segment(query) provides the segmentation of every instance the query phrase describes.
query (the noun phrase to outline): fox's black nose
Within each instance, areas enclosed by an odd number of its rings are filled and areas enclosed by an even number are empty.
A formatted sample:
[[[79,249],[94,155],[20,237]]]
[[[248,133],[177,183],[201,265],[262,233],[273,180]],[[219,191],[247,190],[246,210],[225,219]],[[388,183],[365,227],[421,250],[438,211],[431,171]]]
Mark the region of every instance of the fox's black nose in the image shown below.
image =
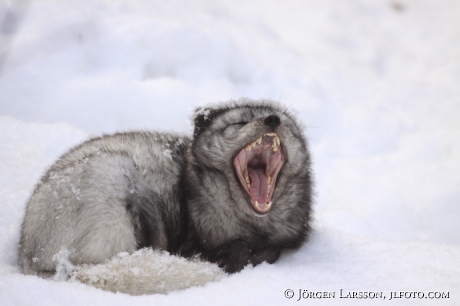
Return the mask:
[[[273,129],[280,125],[280,118],[276,115],[270,115],[264,119],[264,124],[271,127]]]

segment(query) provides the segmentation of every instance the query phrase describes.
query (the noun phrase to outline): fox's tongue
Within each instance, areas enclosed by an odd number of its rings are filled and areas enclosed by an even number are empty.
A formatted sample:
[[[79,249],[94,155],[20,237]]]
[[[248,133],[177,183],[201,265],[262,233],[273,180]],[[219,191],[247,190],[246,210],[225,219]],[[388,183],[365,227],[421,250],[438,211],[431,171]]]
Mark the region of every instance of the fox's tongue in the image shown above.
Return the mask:
[[[267,179],[263,169],[259,168],[255,169],[251,168],[248,168],[248,174],[251,180],[250,189],[250,194],[252,198],[257,201],[261,205],[265,204],[267,200],[268,192],[268,188]]]

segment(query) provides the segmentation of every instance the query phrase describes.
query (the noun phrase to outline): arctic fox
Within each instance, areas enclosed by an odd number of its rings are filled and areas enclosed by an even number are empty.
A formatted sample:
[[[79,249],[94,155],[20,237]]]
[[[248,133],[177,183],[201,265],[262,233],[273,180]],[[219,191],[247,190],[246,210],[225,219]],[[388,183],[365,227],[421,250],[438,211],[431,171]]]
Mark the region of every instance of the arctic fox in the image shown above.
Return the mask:
[[[192,137],[170,133],[146,132],[130,132],[107,135],[89,140],[67,152],[41,178],[28,202],[23,222],[19,248],[19,263],[24,273],[48,277],[56,274],[56,261],[52,258],[64,249],[69,251],[68,259],[73,265],[100,264],[122,252],[132,253],[146,247],[189,258],[198,254],[203,259],[216,264],[229,273],[238,272],[247,264],[257,265],[263,262],[274,263],[284,248],[297,248],[303,244],[309,234],[312,197],[312,179],[307,141],[297,120],[282,106],[272,101],[243,99],[196,109],[193,117],[194,132]]]

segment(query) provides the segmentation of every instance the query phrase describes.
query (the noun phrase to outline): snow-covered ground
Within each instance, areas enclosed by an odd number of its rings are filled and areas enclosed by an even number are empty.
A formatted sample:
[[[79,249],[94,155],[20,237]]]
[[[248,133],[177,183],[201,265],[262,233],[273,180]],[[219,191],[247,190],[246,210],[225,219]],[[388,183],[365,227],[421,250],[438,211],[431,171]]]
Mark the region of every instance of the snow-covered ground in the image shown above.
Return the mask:
[[[0,12],[0,305],[273,305],[314,303],[320,305],[336,304],[455,305],[460,303],[460,42],[460,2],[455,0],[307,0],[263,1],[53,0],[1,0]],[[315,230],[309,243],[297,251],[285,252],[276,264],[249,268],[216,282],[165,295],[131,296],[106,292],[77,283],[50,281],[20,274],[16,260],[16,249],[25,203],[39,177],[56,158],[72,146],[92,136],[130,129],[155,129],[191,132],[189,117],[194,107],[240,97],[267,98],[279,101],[295,111],[305,124],[313,158],[316,183]],[[449,299],[390,299],[391,291],[450,292]],[[382,291],[386,299],[363,300],[339,298],[341,288],[344,294],[353,291]],[[299,299],[299,290],[336,292],[336,299]],[[285,297],[286,289],[294,289],[294,295],[290,300]]]

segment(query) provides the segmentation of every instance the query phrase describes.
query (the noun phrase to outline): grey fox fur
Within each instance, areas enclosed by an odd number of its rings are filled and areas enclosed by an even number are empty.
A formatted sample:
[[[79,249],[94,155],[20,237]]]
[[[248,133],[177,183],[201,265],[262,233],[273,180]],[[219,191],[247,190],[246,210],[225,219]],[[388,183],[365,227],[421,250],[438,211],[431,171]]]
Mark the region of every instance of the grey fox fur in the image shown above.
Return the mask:
[[[247,264],[257,265],[263,262],[274,263],[284,248],[297,248],[303,244],[309,234],[312,197],[312,182],[309,150],[300,125],[293,116],[280,105],[271,101],[242,99],[196,109],[194,115],[194,133],[192,137],[170,133],[146,132],[130,132],[107,135],[89,140],[67,152],[48,170],[37,185],[27,204],[19,246],[19,264],[24,273],[48,277],[56,273],[56,261],[52,258],[63,249],[69,250],[69,260],[75,265],[102,263],[121,252],[132,253],[138,249],[148,247],[187,257],[199,254],[203,259],[216,263],[228,273],[238,272]]]

